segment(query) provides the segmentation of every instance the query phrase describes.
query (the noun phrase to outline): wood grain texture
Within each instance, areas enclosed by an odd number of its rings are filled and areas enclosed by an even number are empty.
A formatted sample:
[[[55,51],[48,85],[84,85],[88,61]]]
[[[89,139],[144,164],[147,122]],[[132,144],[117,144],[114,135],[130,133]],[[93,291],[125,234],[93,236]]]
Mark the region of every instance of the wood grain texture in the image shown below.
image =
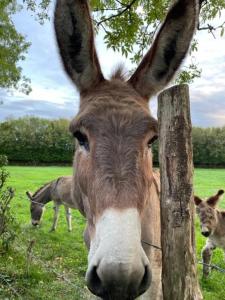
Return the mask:
[[[162,253],[162,280],[164,300],[195,300],[203,299],[199,288],[197,276],[195,250],[194,223],[193,187],[192,184],[193,170],[190,110],[188,85],[179,85],[166,90],[159,95],[159,107],[158,111],[159,127],[159,137],[160,149],[159,153],[161,177],[161,221],[162,227],[161,231]]]

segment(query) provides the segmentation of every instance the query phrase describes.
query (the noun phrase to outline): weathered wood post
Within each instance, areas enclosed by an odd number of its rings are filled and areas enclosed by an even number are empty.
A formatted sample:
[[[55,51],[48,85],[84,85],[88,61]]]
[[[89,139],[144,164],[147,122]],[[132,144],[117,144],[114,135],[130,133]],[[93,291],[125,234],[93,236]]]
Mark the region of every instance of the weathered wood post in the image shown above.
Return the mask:
[[[162,266],[162,283],[164,300],[196,300],[203,299],[200,290],[197,277],[195,251],[194,219],[194,207],[192,199],[193,195],[192,182],[193,169],[192,154],[191,124],[190,115],[189,92],[187,85],[179,85],[166,90],[159,95],[159,106],[158,110],[159,128],[159,142],[160,146],[159,154],[161,178],[161,218]]]

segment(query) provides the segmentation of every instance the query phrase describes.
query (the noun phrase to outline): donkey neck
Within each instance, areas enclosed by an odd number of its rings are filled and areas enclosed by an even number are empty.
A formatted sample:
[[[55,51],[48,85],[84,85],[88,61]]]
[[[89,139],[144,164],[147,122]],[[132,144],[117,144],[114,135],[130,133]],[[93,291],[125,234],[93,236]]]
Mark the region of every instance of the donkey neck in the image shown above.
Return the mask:
[[[35,202],[41,203],[41,204],[45,205],[49,202],[53,200],[51,198],[52,183],[50,183],[48,184],[43,187],[33,196],[32,200]]]

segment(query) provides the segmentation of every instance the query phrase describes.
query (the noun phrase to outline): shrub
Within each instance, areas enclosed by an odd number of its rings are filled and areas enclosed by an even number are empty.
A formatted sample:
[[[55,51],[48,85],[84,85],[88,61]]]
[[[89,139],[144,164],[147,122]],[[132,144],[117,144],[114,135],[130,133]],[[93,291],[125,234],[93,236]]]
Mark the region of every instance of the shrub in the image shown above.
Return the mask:
[[[10,174],[6,171],[5,166],[7,164],[7,160],[6,156],[1,156],[0,154],[0,245],[3,251],[8,251],[10,244],[14,241],[18,227],[16,223],[15,219],[12,214],[10,205],[14,195],[14,190],[10,187],[6,187],[6,182],[9,175]]]

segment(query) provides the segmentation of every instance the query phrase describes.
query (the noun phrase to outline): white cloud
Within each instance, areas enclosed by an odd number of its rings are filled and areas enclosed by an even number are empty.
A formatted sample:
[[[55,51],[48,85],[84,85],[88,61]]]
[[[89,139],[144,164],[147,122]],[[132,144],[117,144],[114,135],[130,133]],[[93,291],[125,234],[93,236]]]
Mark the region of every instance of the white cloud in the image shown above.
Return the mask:
[[[48,88],[38,85],[34,85],[33,88],[32,92],[27,96],[24,98],[28,101],[38,100],[42,101],[46,101],[60,105],[66,104],[65,103],[69,100],[74,99],[74,101],[78,99],[78,97],[74,95],[74,91],[73,89],[69,89],[65,86],[52,88]],[[15,95],[17,95],[16,92]],[[20,95],[19,92],[18,95]]]

